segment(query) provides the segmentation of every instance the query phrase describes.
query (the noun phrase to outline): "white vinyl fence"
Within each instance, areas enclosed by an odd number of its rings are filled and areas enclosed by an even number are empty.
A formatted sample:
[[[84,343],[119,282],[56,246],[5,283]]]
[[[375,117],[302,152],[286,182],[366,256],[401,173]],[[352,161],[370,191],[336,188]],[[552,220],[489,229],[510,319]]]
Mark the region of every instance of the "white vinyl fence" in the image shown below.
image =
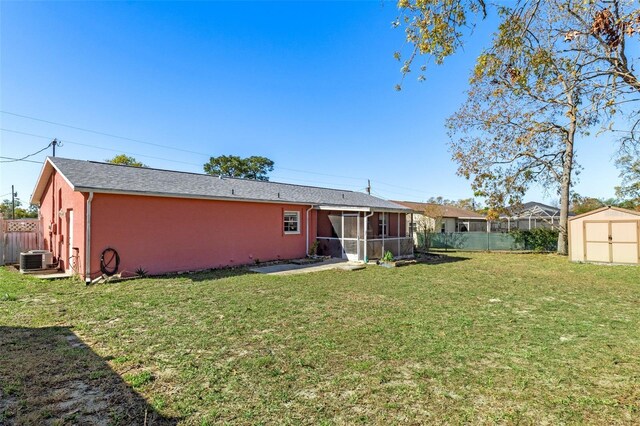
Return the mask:
[[[21,252],[25,252],[31,250],[42,249],[43,242],[41,225],[39,219],[26,219],[6,220],[0,219],[0,265],[10,264],[14,264],[19,262]]]

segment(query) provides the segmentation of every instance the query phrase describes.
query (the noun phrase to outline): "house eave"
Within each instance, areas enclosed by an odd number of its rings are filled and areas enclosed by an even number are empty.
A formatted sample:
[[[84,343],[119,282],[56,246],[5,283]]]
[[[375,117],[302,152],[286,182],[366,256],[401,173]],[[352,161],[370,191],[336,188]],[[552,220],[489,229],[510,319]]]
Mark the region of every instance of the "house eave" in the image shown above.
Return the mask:
[[[44,162],[40,173],[36,182],[36,185],[32,194],[30,201],[30,203],[35,205],[40,206],[41,202],[42,194],[43,194],[50,177],[53,171],[55,171],[60,174],[66,183],[74,190],[76,189],[74,186],[67,178],[49,158],[46,158]]]

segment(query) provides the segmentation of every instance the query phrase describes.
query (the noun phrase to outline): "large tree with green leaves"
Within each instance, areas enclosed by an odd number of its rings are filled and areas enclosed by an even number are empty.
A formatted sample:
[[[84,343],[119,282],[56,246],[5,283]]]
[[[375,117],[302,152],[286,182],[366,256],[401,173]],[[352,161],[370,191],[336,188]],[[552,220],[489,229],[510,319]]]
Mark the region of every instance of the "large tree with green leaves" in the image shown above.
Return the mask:
[[[38,207],[30,204],[28,208],[24,208],[21,201],[17,198],[14,200],[15,204],[15,210],[12,201],[8,199],[4,199],[0,205],[0,217],[7,219],[38,218]]]
[[[141,162],[140,162],[133,157],[132,156],[128,156],[124,154],[119,154],[110,159],[104,160],[107,162],[112,164],[116,164],[137,167],[148,167]]]
[[[464,44],[466,38],[472,35],[477,20],[491,13],[497,14],[500,26],[513,19],[524,20],[524,31],[550,8],[562,23],[555,32],[566,44],[563,50],[577,50],[590,57],[594,66],[591,78],[601,79],[607,89],[640,91],[640,73],[636,65],[640,59],[628,53],[635,48],[629,46],[632,41],[637,45],[640,32],[640,8],[634,0],[585,1],[581,0],[516,0],[512,2],[488,2],[484,0],[398,0],[399,15],[393,26],[405,29],[408,51],[398,51],[393,55],[403,63],[402,70],[404,75],[410,73],[416,64],[420,67],[419,79],[424,79],[427,64],[431,61],[441,65],[447,57],[456,53]],[[425,58],[423,63],[415,64],[418,57]],[[578,46],[573,41],[582,41]]]
[[[557,28],[564,25],[562,16],[556,15],[552,7],[541,5],[533,21],[530,16],[510,14],[511,19],[502,23],[495,35],[491,47],[479,57],[472,77],[467,102],[448,120],[453,158],[458,164],[458,174],[472,180],[472,186],[476,194],[487,198],[488,206],[495,208],[520,203],[524,194],[533,183],[541,184],[550,191],[560,195],[560,231],[558,241],[558,252],[567,254],[567,226],[571,188],[575,167],[574,152],[578,137],[586,133],[601,117],[599,104],[604,101],[598,88],[584,75],[592,69],[586,56],[579,53],[565,53],[559,47]]]
[[[624,200],[628,201],[630,205],[636,206],[640,207],[640,158],[631,154],[622,155],[618,160],[618,166],[621,171],[622,184],[618,187],[616,187],[616,196]]]
[[[491,46],[478,59],[472,78],[468,101],[448,122],[451,131],[453,155],[459,166],[458,173],[473,180],[473,187],[479,195],[486,196],[491,207],[498,207],[518,202],[531,183],[536,182],[558,190],[561,200],[561,230],[558,242],[558,252],[566,253],[566,230],[570,191],[575,168],[574,151],[576,137],[587,132],[599,120],[610,123],[612,118],[625,103],[634,102],[640,87],[627,53],[627,39],[634,36],[640,28],[637,6],[630,2],[518,1],[511,8],[473,0],[407,0],[398,2],[402,15],[396,24],[405,28],[411,50],[402,67],[403,75],[407,75],[419,54],[440,63],[464,44],[464,30],[475,15],[495,10],[499,16],[499,26]],[[637,111],[626,108],[627,118],[637,121]],[[626,133],[626,141],[634,141],[633,133]],[[396,58],[402,60],[401,52],[396,52]]]
[[[269,181],[268,173],[274,170],[274,162],[266,157],[258,156],[252,156],[245,158],[233,155],[223,155],[216,157],[211,157],[209,161],[204,164],[204,170],[207,174],[252,179],[265,181]]]

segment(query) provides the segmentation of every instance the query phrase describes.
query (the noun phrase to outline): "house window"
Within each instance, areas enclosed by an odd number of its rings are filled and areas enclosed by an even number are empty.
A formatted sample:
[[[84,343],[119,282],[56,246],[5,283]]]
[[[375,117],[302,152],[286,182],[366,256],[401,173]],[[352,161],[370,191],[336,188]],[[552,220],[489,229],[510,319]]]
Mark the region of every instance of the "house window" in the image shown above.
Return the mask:
[[[284,211],[284,234],[300,234],[300,228],[299,223],[300,219],[299,212],[295,211]]]
[[[446,231],[446,223],[444,221],[441,223],[441,227],[440,231],[441,233],[445,233]]]
[[[409,234],[412,235],[418,232],[418,224],[414,222],[410,222],[409,225]]]
[[[388,215],[385,213],[380,213],[379,216],[379,235],[382,236],[388,236]]]

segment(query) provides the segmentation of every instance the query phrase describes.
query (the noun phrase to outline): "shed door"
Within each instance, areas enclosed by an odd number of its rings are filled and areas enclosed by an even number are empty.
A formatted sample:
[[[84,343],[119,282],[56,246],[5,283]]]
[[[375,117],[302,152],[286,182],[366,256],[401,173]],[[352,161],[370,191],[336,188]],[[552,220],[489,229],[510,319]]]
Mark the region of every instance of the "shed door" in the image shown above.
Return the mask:
[[[592,222],[584,221],[585,250],[585,261],[611,263],[638,263],[639,250],[638,245],[638,221],[604,221]]]
[[[613,263],[638,263],[638,224],[637,220],[632,222],[611,222],[612,259]]]

